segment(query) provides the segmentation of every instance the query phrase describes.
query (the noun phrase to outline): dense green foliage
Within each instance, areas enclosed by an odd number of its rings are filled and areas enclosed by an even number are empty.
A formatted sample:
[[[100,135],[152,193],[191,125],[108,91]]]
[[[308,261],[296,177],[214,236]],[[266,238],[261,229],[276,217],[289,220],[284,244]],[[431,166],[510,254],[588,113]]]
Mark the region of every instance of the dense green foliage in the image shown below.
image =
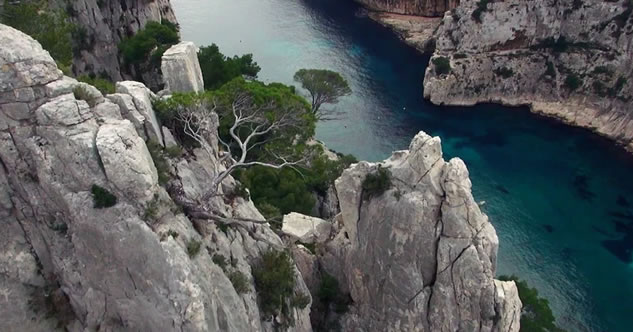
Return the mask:
[[[339,285],[338,280],[326,272],[322,271],[321,279],[317,293],[317,295],[320,301],[327,306],[334,303],[334,311],[338,313],[343,313],[347,311],[347,307],[349,304],[349,296],[341,292]]]
[[[582,84],[583,83],[582,79],[575,74],[574,73],[570,73],[566,78],[564,83],[567,88],[573,91],[579,88]]]
[[[152,158],[158,174],[158,183],[162,185],[166,184],[169,180],[169,175],[170,167],[164,153],[163,148],[159,143],[153,140],[149,140],[146,144]]]
[[[324,194],[327,190],[341,174],[343,170],[356,160],[353,156],[345,155],[339,156],[339,161],[333,161],[326,158],[321,151],[317,151],[313,154],[318,155],[310,163],[311,167],[299,168],[286,168],[279,170],[263,167],[253,167],[236,173],[236,177],[250,189],[252,199],[260,211],[268,218],[272,218],[292,212],[296,212],[311,215],[315,202],[313,193]]]
[[[48,51],[61,68],[68,70],[72,63],[73,52],[72,33],[75,27],[69,22],[65,12],[52,10],[47,7],[46,2],[26,2],[16,3],[12,1],[5,0],[0,17],[0,23],[13,27],[29,35],[39,42],[44,49]]]
[[[502,67],[494,70],[494,72],[495,74],[504,78],[508,78],[513,76],[514,74],[513,70],[510,68],[506,67]]]
[[[539,296],[538,291],[534,288],[530,288],[526,281],[520,280],[517,276],[511,275],[513,276],[501,276],[497,279],[504,281],[514,280],[517,286],[520,299],[523,305],[522,313],[520,323],[520,332],[563,332],[565,331],[556,326],[554,316],[549,306],[548,300]]]
[[[489,2],[490,4],[490,0],[481,0],[475,5],[477,5],[476,9],[472,12],[472,17],[477,23],[481,23],[481,15],[488,10],[487,6]]]
[[[240,271],[236,270],[228,273],[227,277],[228,277],[237,293],[240,294],[246,293],[250,291],[248,279],[245,274]]]
[[[192,239],[190,239],[186,244],[186,251],[190,258],[193,258],[199,253],[202,246],[202,242]]]
[[[237,77],[246,76],[255,78],[261,69],[253,59],[252,54],[247,54],[240,57],[236,55],[231,58],[220,53],[218,46],[214,44],[210,46],[201,47],[198,53],[198,58],[200,65],[202,71],[205,89],[212,90],[217,89],[226,83]]]
[[[444,57],[437,57],[432,60],[433,66],[434,64],[435,71],[437,75],[442,75],[450,73],[452,69],[451,68],[450,61],[448,58]]]
[[[115,86],[112,82],[105,78],[93,77],[86,75],[82,75],[77,78],[78,81],[86,83],[91,85],[98,89],[103,95],[115,93]]]
[[[294,80],[300,83],[302,87],[310,93],[311,99],[311,109],[315,116],[320,117],[321,113],[318,111],[323,103],[333,104],[338,102],[339,98],[350,94],[351,90],[347,81],[338,73],[330,70],[314,69],[301,69],[294,74]]]
[[[117,202],[117,197],[104,188],[95,184],[93,184],[91,188],[91,192],[93,197],[94,208],[106,208],[114,206]]]
[[[290,307],[290,301],[293,297],[295,284],[295,273],[293,261],[287,252],[271,250],[262,255],[261,259],[253,268],[253,274],[258,295],[260,308],[264,314],[269,315],[288,314]]]
[[[391,173],[385,168],[379,166],[376,172],[367,174],[362,184],[363,193],[362,191],[363,199],[367,200],[377,196],[379,196],[389,189],[391,186]]]
[[[137,64],[145,62],[149,57],[154,64],[159,65],[161,56],[170,46],[179,42],[180,40],[178,33],[178,29],[176,25],[166,21],[160,23],[156,22],[148,22],[143,29],[139,30],[135,35],[124,39],[119,43],[119,49],[126,63],[131,64]]]
[[[305,146],[305,141],[314,135],[315,121],[305,100],[294,93],[294,89],[279,83],[272,83],[267,85],[258,81],[247,81],[238,77],[216,90],[198,94],[194,93],[176,93],[169,99],[156,101],[153,106],[162,124],[172,129],[178,140],[187,148],[196,147],[197,143],[188,138],[184,131],[183,123],[178,119],[178,112],[184,108],[207,107],[215,103],[220,122],[219,133],[221,138],[230,143],[232,139],[229,134],[229,129],[234,123],[231,105],[238,94],[248,94],[253,100],[256,105],[276,105],[267,111],[266,116],[272,121],[279,116],[279,112],[284,109],[292,109],[301,120],[299,125],[271,132],[267,135],[260,137],[257,142],[270,141],[249,152],[249,160],[268,160],[271,156],[271,152],[279,153],[286,152],[301,154]],[[250,134],[250,128],[240,128],[239,136]],[[295,145],[287,143],[295,141]]]

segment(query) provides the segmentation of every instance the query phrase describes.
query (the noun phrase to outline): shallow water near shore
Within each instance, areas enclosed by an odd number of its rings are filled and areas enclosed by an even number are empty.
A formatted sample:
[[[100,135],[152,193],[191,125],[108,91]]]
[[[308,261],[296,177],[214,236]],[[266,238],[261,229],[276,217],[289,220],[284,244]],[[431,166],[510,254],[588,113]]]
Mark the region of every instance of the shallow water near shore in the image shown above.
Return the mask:
[[[494,225],[500,240],[497,274],[515,274],[526,280],[548,298],[561,326],[569,331],[630,331],[633,327],[633,265],[631,258],[633,243],[633,157],[609,141],[582,129],[572,128],[532,114],[527,109],[485,105],[470,108],[434,106],[422,99],[422,81],[428,59],[403,43],[391,32],[360,14],[359,7],[350,1],[336,0],[171,0],[181,25],[182,39],[194,41],[198,45],[218,44],[222,52],[228,55],[251,53],[262,68],[259,78],[267,83],[275,81],[291,84],[294,72],[301,68],[329,68],[340,72],[349,80],[354,93],[333,107],[345,114],[338,120],[317,125],[317,138],[336,151],[353,154],[359,159],[376,161],[388,157],[393,150],[406,149],[412,137],[420,130],[441,137],[446,159],[459,156],[469,167],[475,199],[486,202],[482,207]]]

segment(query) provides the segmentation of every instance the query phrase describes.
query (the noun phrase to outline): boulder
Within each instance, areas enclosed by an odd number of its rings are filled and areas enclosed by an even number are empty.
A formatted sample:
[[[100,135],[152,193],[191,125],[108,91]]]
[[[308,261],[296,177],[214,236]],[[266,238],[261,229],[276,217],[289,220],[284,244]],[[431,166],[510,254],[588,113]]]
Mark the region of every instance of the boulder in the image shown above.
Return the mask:
[[[126,94],[131,96],[136,110],[145,118],[144,127],[149,139],[155,140],[160,144],[164,146],[164,142],[162,136],[159,123],[155,113],[152,107],[152,101],[156,99],[155,95],[142,83],[133,81],[116,82],[116,92]]]
[[[331,231],[331,224],[323,219],[308,216],[298,213],[293,212],[284,216],[283,221],[282,232],[292,238],[302,242],[303,243],[323,243],[328,239]]]
[[[197,53],[197,48],[193,42],[188,42],[184,41],[172,46],[162,55],[161,70],[165,84],[165,88],[171,92],[199,92],[204,90],[204,86],[202,74]]]

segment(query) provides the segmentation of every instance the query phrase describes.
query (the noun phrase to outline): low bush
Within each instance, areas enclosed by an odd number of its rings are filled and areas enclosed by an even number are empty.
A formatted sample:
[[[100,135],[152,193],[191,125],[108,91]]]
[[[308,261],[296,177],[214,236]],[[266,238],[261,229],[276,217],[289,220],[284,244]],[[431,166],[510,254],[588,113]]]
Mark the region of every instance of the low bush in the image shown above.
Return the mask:
[[[250,290],[248,279],[241,271],[232,271],[228,273],[228,277],[231,282],[233,286],[233,287],[238,294],[241,294],[249,292]]]
[[[192,239],[191,239],[187,242],[186,247],[186,251],[190,258],[194,258],[200,251],[202,244],[202,242]]]
[[[347,308],[350,303],[348,295],[341,292],[339,285],[338,280],[326,272],[322,271],[321,279],[317,293],[319,300],[328,307],[332,304],[334,305],[334,311],[338,313],[343,313],[347,311]]]
[[[261,259],[253,268],[253,274],[258,295],[260,307],[263,313],[270,315],[286,314],[290,311],[289,302],[293,295],[295,284],[295,274],[294,265],[288,253],[283,251],[270,250],[262,255]]]
[[[228,263],[226,259],[223,255],[219,254],[215,254],[212,256],[212,260],[213,262],[224,270],[225,270],[228,264]]]
[[[566,78],[564,83],[567,88],[572,91],[576,90],[580,87],[581,87],[583,82],[581,78],[575,74],[571,72]]]
[[[477,5],[476,9],[472,12],[472,17],[477,23],[481,23],[481,15],[488,10],[487,6],[490,1],[491,0],[481,0],[475,5]]]
[[[146,145],[150,154],[152,158],[158,174],[158,180],[159,184],[164,185],[169,181],[170,175],[170,167],[169,163],[165,157],[164,153],[163,148],[159,143],[153,140],[149,140]]]
[[[93,184],[91,188],[91,192],[93,197],[94,207],[99,209],[102,208],[106,208],[114,206],[117,202],[117,197],[104,188],[95,184]]]
[[[432,60],[433,66],[434,64],[435,71],[437,75],[442,75],[450,73],[452,69],[450,64],[450,60],[448,58],[444,57],[437,57]]]
[[[513,70],[510,68],[506,67],[502,67],[494,70],[494,73],[498,76],[500,76],[507,79],[508,78],[513,76],[514,74]]]
[[[155,194],[152,200],[151,200],[146,204],[144,213],[143,218],[146,221],[150,221],[154,220],[158,216],[160,200],[159,199],[159,195]]]
[[[103,95],[115,93],[115,84],[108,80],[103,78],[93,77],[86,75],[82,75],[77,78],[78,81],[86,83],[91,85],[98,89]]]
[[[95,106],[96,102],[96,101],[90,93],[84,86],[78,85],[73,88],[73,94],[76,100],[82,100],[87,102],[90,107],[91,107]]]
[[[386,169],[380,166],[374,173],[367,174],[362,184],[362,193],[363,199],[368,200],[374,197],[380,196],[391,187],[391,173]]]

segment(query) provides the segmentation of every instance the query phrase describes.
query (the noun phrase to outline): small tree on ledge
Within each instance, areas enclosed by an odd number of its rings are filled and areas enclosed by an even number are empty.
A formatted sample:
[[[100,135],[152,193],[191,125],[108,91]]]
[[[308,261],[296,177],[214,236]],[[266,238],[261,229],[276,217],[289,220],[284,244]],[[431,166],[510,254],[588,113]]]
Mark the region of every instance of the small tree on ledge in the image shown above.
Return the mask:
[[[301,164],[307,158],[301,148],[306,139],[310,137],[314,130],[314,118],[310,112],[307,103],[300,97],[293,94],[291,88],[278,84],[265,85],[260,82],[247,82],[239,78],[227,84],[221,89],[197,95],[191,94],[173,96],[168,103],[172,103],[172,109],[183,128],[184,133],[198,144],[213,160],[217,160],[227,168],[215,175],[208,190],[201,198],[203,203],[217,194],[218,186],[236,169],[249,167],[257,165],[277,169]],[[219,117],[219,134],[217,140],[224,150],[222,154],[212,143],[216,138],[215,132],[218,124],[216,113]]]
[[[301,69],[295,73],[294,80],[300,83],[304,89],[308,90],[311,96],[312,105],[312,112],[317,119],[326,120],[331,119],[332,111],[323,112],[320,108],[323,103],[337,103],[339,98],[350,94],[351,90],[346,80],[338,73],[330,70],[310,69]]]

